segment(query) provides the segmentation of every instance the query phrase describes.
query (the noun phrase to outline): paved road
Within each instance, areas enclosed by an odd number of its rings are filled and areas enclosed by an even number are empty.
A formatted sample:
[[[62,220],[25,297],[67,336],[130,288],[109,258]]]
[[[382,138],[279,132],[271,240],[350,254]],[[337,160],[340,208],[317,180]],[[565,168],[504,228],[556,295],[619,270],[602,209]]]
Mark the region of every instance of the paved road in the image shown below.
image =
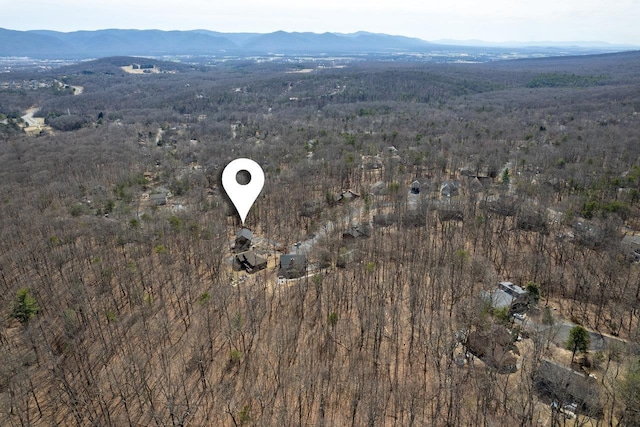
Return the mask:
[[[573,327],[578,326],[574,323],[563,319],[556,319],[555,325],[550,327],[539,323],[534,318],[527,318],[523,321],[514,319],[514,322],[523,326],[526,330],[544,334],[549,334],[553,342],[560,347],[564,347],[564,343],[568,340],[570,331]],[[588,330],[590,337],[590,351],[603,351],[610,345],[614,343],[620,345],[624,346],[628,344],[625,340],[611,336],[602,335],[600,332]]]
[[[319,243],[320,239],[325,237],[333,230],[335,226],[333,222],[328,222],[325,226],[321,227],[315,235],[315,236],[307,240],[293,244],[289,249],[289,253],[294,254],[304,254],[308,255],[312,250],[315,245]]]
[[[35,118],[33,115],[39,111],[39,108],[35,107],[33,107],[26,110],[25,113],[21,118],[31,127],[36,127],[41,130],[41,126],[44,125],[44,119],[40,118]]]
[[[573,323],[566,321],[559,321],[557,326],[558,332],[553,342],[560,346],[564,346],[564,343],[568,340],[571,329],[577,325]],[[607,342],[604,336],[597,332],[588,330],[590,337],[590,351],[600,351],[605,350],[607,346]]]
[[[315,245],[319,243],[321,239],[329,235],[336,227],[335,222],[330,221],[320,228],[312,238],[293,244],[289,249],[289,253],[298,254],[310,254]],[[348,213],[340,220],[343,224],[347,225],[359,223],[357,219],[361,217],[364,208],[361,206],[357,207],[352,205],[347,205]]]
[[[34,106],[24,111],[25,114],[21,117],[24,122],[30,127],[36,127],[41,130],[44,125],[44,118],[37,118],[33,115],[38,112],[40,108]],[[68,86],[74,90],[74,95],[81,95],[84,91],[84,86]]]

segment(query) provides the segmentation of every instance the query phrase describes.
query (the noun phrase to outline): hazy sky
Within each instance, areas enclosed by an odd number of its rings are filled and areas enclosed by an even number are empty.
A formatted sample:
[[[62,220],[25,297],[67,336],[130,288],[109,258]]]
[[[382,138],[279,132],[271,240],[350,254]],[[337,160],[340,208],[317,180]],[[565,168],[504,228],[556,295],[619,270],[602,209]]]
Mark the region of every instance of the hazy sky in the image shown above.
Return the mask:
[[[17,30],[44,29],[66,31],[120,28],[176,30],[205,29],[224,32],[271,32],[277,30],[323,32],[354,32],[360,30],[418,37],[426,40],[451,39],[480,39],[488,41],[603,41],[614,43],[640,44],[640,0],[375,0],[321,0],[317,1],[293,0],[224,0],[110,0],[31,0],[27,3],[4,0],[0,20],[0,27]]]

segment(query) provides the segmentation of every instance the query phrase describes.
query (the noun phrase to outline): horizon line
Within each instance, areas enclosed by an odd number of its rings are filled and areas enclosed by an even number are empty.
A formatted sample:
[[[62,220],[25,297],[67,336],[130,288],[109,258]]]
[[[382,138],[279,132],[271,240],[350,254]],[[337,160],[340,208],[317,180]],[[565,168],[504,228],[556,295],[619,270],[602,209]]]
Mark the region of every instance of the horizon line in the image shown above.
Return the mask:
[[[188,32],[203,31],[221,34],[244,34],[267,35],[281,32],[289,34],[313,34],[317,35],[330,34],[348,36],[362,33],[385,36],[410,38],[433,44],[439,44],[465,46],[465,42],[475,45],[481,45],[511,47],[603,47],[603,45],[613,47],[640,48],[640,44],[622,43],[599,40],[517,40],[499,41],[487,40],[479,38],[463,39],[450,38],[426,39],[415,36],[399,34],[394,34],[364,30],[358,30],[350,32],[334,31],[317,32],[313,31],[300,31],[276,30],[268,32],[241,31],[227,32],[203,28],[181,29],[139,28],[119,28],[115,27],[95,29],[57,30],[42,28],[23,30],[0,27],[5,30],[19,32],[34,32],[43,31],[67,34],[79,32],[124,31]]]

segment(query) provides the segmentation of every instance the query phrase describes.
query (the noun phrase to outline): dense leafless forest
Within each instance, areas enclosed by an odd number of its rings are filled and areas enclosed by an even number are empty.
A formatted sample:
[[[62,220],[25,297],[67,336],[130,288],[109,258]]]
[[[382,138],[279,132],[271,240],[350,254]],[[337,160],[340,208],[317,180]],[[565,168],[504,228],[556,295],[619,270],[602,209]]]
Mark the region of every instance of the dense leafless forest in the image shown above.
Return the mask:
[[[640,425],[640,311],[640,53],[468,64],[432,64],[362,61],[269,62],[233,61],[194,66],[139,58],[109,58],[42,72],[0,74],[0,423],[9,426],[89,425],[260,426],[427,426]],[[263,165],[267,183],[246,220],[252,232],[251,251],[266,260],[266,267],[251,273],[236,267],[234,241],[242,226],[220,185],[220,173],[229,160],[246,156]],[[301,278],[278,278],[281,254],[306,254],[309,265]],[[491,299],[501,282],[512,282],[527,293],[507,307]]]

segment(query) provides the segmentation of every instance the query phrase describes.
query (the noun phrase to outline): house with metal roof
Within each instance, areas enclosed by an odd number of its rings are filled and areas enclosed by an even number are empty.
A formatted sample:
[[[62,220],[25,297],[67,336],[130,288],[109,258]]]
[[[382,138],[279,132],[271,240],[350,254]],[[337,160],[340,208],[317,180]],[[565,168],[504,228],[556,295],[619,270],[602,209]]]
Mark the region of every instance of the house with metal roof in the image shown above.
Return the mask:
[[[496,309],[509,308],[510,311],[517,312],[524,311],[528,305],[529,301],[527,291],[515,284],[506,281],[499,283],[498,288],[492,291],[485,291],[481,292],[480,297],[487,302],[490,303],[492,308]]]

